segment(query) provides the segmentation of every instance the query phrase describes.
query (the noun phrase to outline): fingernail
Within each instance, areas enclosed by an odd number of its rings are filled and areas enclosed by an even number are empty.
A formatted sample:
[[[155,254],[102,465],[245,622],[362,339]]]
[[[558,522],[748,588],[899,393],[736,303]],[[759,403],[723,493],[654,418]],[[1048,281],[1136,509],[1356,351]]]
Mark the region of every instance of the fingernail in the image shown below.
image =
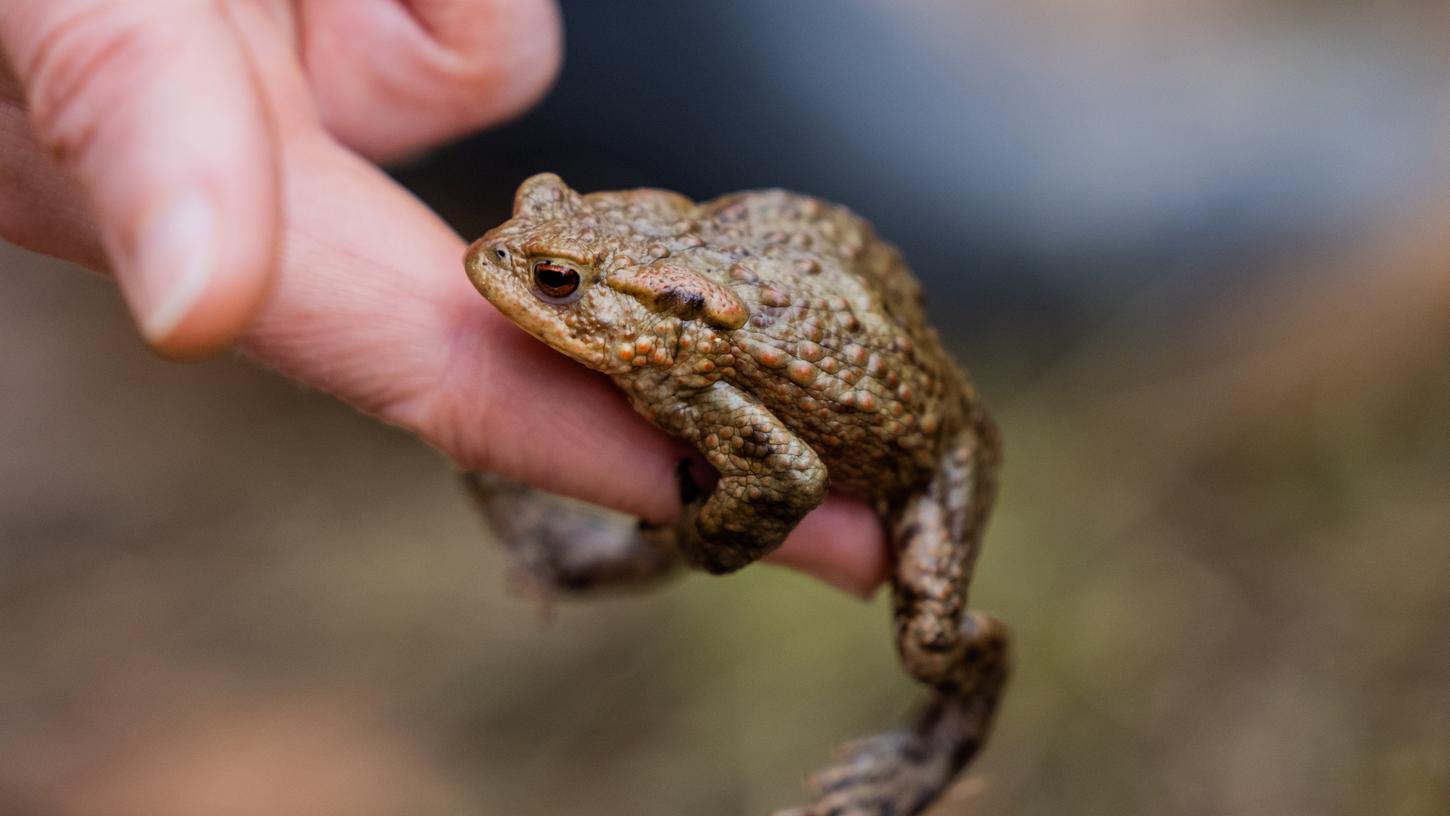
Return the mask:
[[[879,585],[873,581],[865,581],[860,577],[847,571],[823,565],[812,570],[818,578],[832,586],[854,596],[863,601],[869,601],[874,597]]]
[[[211,205],[202,195],[187,192],[157,208],[143,223],[130,268],[122,278],[123,289],[144,337],[153,344],[164,340],[174,331],[207,289],[215,270],[215,219]]]
[[[880,585],[875,583],[864,584],[859,579],[851,578],[843,578],[838,581],[831,581],[835,586],[863,601],[871,601],[875,596]]]

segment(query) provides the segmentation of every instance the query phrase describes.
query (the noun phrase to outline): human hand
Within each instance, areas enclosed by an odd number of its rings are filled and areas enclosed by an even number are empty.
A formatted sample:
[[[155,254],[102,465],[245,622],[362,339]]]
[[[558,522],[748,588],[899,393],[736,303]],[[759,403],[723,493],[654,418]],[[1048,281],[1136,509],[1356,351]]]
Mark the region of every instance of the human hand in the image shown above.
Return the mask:
[[[537,98],[557,71],[560,49],[557,12],[548,0],[304,0],[264,3],[219,3],[196,0],[9,0],[0,33],[9,69],[0,79],[0,234],[21,245],[114,273],[143,335],[162,355],[200,357],[235,341],[264,363],[421,436],[465,467],[493,470],[521,481],[663,522],[678,511],[673,471],[684,450],[634,414],[609,384],[519,332],[476,295],[460,268],[465,244],[427,209],[361,157],[384,161],[510,116]],[[885,552],[876,518],[859,503],[834,498],[807,519],[774,558],[861,594],[875,588],[885,571]]]

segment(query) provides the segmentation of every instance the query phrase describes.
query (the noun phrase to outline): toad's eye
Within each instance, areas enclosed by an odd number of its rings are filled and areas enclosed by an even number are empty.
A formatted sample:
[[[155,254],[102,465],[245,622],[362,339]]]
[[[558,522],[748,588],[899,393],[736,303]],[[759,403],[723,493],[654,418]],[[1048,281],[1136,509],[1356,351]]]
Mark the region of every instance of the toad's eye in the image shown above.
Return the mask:
[[[580,274],[570,267],[555,263],[544,261],[533,264],[533,278],[536,289],[541,298],[551,303],[562,304],[570,303],[577,299],[580,293]]]

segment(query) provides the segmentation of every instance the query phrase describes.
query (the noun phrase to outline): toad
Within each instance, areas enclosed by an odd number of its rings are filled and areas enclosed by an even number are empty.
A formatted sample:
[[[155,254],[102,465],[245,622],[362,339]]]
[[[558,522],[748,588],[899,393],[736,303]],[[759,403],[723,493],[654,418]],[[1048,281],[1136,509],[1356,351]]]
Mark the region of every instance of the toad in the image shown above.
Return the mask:
[[[705,488],[680,467],[682,513],[674,525],[611,527],[582,511],[528,501],[525,489],[481,473],[468,476],[483,512],[535,580],[561,590],[579,591],[648,581],[681,563],[713,574],[736,571],[777,548],[802,517],[834,490],[867,501],[882,517],[890,543],[895,640],[903,667],[932,694],[915,721],[898,731],[857,741],[841,751],[838,763],[813,777],[816,801],[776,816],[901,816],[922,812],[968,764],[987,736],[1007,672],[1007,634],[996,618],[966,609],[966,593],[997,484],[999,437],[965,373],[950,358],[926,316],[921,289],[897,250],[847,209],[807,196],[772,189],[732,194],[701,203],[669,191],[645,189],[579,194],[551,173],[526,180],[516,194],[512,217],[471,245],[466,272],[481,294],[525,331],[580,363],[610,376],[637,411],[665,431],[693,445],[719,476]]]

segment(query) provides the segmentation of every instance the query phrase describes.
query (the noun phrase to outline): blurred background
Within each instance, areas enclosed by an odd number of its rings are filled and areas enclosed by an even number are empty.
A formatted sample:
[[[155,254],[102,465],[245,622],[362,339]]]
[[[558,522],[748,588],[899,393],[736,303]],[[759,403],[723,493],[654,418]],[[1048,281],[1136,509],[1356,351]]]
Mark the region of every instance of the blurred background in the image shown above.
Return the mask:
[[[972,596],[1016,629],[1018,666],[993,743],[934,814],[1425,814],[1450,813],[1450,52],[1450,10],[1442,1],[881,0],[585,3],[563,2],[568,35],[565,72],[547,101],[522,119],[394,170],[468,236],[502,219],[518,180],[550,168],[583,190],[647,184],[705,197],[745,187],[786,186],[850,204],[902,247],[926,285],[931,310],[1005,429],[1006,483]],[[686,578],[655,594],[558,607],[548,619],[507,587],[503,559],[482,533],[444,461],[412,440],[236,358],[183,367],[153,360],[134,337],[110,284],[7,246],[0,249],[0,798],[0,814],[756,814],[804,800],[800,784],[838,741],[896,724],[920,697],[894,664],[884,597],[865,605],[768,566],[729,579]]]

